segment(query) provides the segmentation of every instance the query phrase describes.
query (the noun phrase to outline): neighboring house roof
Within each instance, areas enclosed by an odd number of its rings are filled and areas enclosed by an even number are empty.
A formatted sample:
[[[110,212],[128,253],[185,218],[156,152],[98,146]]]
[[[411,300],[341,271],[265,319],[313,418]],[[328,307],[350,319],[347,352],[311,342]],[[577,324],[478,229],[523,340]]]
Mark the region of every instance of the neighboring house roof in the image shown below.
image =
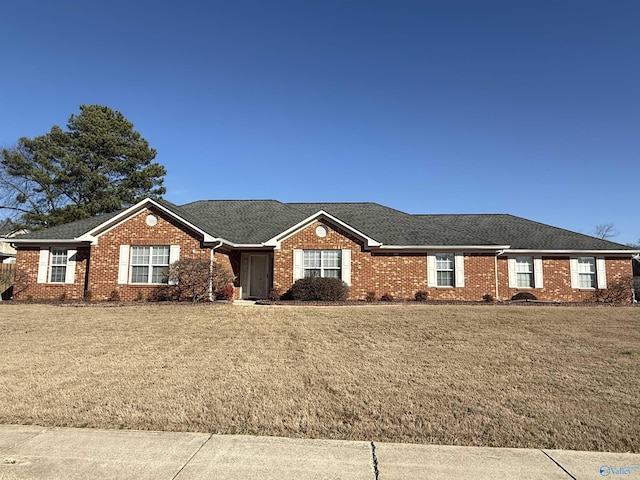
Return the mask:
[[[22,235],[16,243],[45,240],[74,240],[101,229],[101,225],[119,221],[118,215],[128,211],[133,214],[147,202],[154,202],[188,224],[216,239],[222,239],[234,245],[263,245],[298,225],[303,225],[325,212],[328,219],[335,218],[353,232],[361,234],[385,247],[425,247],[468,246],[538,250],[601,250],[618,251],[635,249],[623,245],[506,214],[426,215],[413,215],[374,203],[284,203],[274,200],[216,200],[198,201],[179,206],[165,200],[145,200],[130,209],[103,215]]]
[[[9,238],[12,234],[16,234],[17,230],[9,219],[5,219],[4,221],[0,222],[0,238]]]

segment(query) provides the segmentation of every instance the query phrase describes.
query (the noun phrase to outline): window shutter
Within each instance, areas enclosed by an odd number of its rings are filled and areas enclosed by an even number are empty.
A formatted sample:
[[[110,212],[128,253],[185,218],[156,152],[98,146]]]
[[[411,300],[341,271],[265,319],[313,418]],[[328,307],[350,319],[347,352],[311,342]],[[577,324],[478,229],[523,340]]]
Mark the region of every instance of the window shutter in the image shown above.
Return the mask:
[[[117,280],[118,284],[128,284],[129,263],[129,259],[130,245],[120,245],[119,261],[118,266],[118,278]]]
[[[179,260],[180,256],[180,246],[178,245],[171,245],[170,248],[169,262],[170,264],[175,262]]]
[[[169,257],[169,263],[170,265],[175,262],[179,260],[180,256],[180,246],[178,245],[172,245],[170,246]],[[168,283],[170,285],[176,285],[177,283],[176,279],[169,278]]]
[[[570,270],[571,284],[571,288],[579,288],[578,264],[578,262],[577,258],[570,258]]]
[[[65,284],[73,284],[75,281],[75,275],[76,259],[77,249],[67,249],[67,263],[65,277]]]
[[[342,281],[346,283],[347,285],[351,286],[351,249],[343,249],[342,252],[341,264],[342,274]]]
[[[596,260],[596,274],[597,288],[602,289],[607,288],[606,271],[606,265],[604,257],[596,257],[595,262]]]
[[[37,283],[47,283],[48,272],[49,252],[49,247],[41,247],[39,257],[37,276]]]
[[[517,288],[517,284],[516,263],[516,259],[515,257],[511,257],[509,258],[508,259],[508,282],[509,288]]]
[[[543,282],[543,266],[542,257],[533,257],[534,277],[534,288],[543,288],[544,283]]]
[[[427,287],[435,287],[437,283],[436,268],[436,259],[434,254],[428,254],[427,257]]]
[[[464,253],[456,253],[454,262],[455,274],[455,287],[465,287],[464,274]]]
[[[304,277],[303,262],[303,250],[295,249],[293,252],[293,282]]]

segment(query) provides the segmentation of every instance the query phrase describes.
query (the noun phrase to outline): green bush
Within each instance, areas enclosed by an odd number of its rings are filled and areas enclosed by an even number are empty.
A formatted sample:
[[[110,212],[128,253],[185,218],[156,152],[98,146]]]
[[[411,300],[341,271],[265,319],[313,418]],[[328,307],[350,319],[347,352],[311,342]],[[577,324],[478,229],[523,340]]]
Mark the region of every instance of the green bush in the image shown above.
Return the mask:
[[[312,277],[297,280],[292,286],[290,290],[291,296],[294,300],[305,301],[345,301],[349,294],[349,287],[341,279],[335,278]]]

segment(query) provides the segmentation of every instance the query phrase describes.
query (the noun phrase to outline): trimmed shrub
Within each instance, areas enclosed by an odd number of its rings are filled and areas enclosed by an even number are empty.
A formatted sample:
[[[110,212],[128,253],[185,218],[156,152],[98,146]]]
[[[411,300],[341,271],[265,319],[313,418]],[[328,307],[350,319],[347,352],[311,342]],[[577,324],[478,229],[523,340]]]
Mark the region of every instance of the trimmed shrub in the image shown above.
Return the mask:
[[[345,301],[349,293],[349,287],[341,279],[335,278],[311,277],[297,280],[292,286],[290,290],[291,295],[294,300],[307,301]]]
[[[390,294],[390,293],[386,293],[381,296],[380,300],[386,302],[392,302],[394,299],[393,295]]]
[[[113,289],[115,290],[112,290],[109,297],[108,301],[119,302],[121,299],[118,290]]]
[[[367,292],[365,297],[365,301],[371,303],[371,302],[375,302],[377,298],[376,296],[376,292],[374,291],[369,291],[371,292]]]
[[[421,290],[416,292],[414,297],[415,301],[420,302],[426,302],[428,299],[428,293],[425,291],[424,291]]]
[[[533,301],[538,300],[536,296],[529,292],[520,292],[512,296],[511,300],[514,301],[522,300],[527,301]]]
[[[485,294],[484,296],[483,294],[482,300],[487,303],[493,303],[494,301],[494,297],[490,294]]]

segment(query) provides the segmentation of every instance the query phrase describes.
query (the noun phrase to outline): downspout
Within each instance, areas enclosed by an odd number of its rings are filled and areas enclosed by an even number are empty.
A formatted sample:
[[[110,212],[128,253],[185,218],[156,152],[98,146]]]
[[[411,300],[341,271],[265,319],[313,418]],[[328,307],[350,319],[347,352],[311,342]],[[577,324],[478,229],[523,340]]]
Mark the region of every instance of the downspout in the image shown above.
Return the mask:
[[[214,254],[215,250],[223,245],[223,241],[220,241],[219,244],[211,248],[210,253],[210,268],[209,289],[209,301],[213,303],[213,293],[212,276],[213,270]]]
[[[495,287],[496,301],[500,302],[499,289],[498,262],[498,256],[504,254],[504,250],[501,250],[495,253],[497,254],[494,257],[494,261],[495,283]]]

